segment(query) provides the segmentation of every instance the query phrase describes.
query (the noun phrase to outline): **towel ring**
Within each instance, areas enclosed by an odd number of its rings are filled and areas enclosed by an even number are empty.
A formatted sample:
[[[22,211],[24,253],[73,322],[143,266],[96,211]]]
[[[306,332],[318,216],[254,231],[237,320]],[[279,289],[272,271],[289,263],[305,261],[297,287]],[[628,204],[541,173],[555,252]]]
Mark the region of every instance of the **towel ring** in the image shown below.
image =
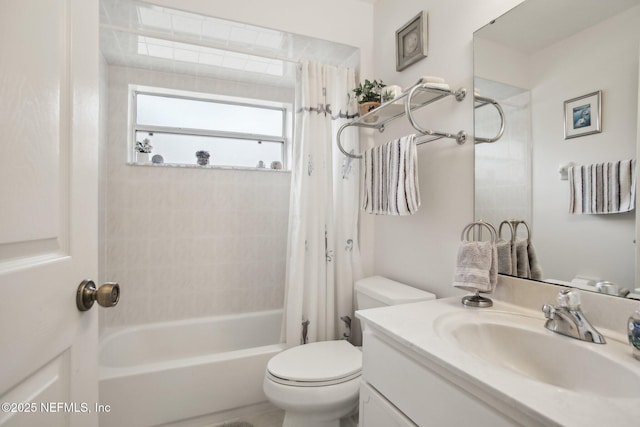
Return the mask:
[[[522,220],[505,220],[500,223],[498,230],[498,235],[499,239],[502,239],[502,229],[503,225],[507,224],[510,230],[511,236],[510,242],[515,242],[517,235],[517,230],[520,225],[524,225],[526,229],[527,233],[527,240],[530,241],[531,237],[531,231],[526,221]]]
[[[481,239],[481,233],[482,227],[486,227],[489,231],[491,236],[491,243],[495,243],[497,240],[497,236],[498,234],[495,228],[491,223],[482,220],[474,221],[463,228],[460,239],[461,241],[465,240],[469,241],[469,234],[475,226],[479,226],[480,230],[479,239]]]
[[[527,233],[527,241],[530,241],[531,239],[531,231],[526,221],[522,220],[518,221],[517,221],[515,225],[515,234],[517,234],[518,227],[521,225],[524,225],[526,229]]]
[[[510,241],[515,241],[515,230],[513,224],[509,221],[505,220],[500,223],[498,231],[498,238],[502,240],[502,229],[503,225],[507,224],[510,231]]]

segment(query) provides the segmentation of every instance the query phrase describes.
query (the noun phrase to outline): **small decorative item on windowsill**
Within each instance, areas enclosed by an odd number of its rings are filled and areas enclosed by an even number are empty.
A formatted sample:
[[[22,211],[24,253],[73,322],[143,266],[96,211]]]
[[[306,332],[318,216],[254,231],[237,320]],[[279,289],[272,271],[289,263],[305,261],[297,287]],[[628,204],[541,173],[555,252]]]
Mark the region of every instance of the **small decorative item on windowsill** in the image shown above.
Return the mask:
[[[206,166],[209,164],[209,160],[210,156],[209,152],[202,150],[200,150],[195,153],[197,158],[197,164],[201,166]]]
[[[135,152],[136,156],[135,161],[139,164],[145,164],[149,162],[149,155],[152,150],[152,146],[149,139],[146,138],[141,141],[136,141]]]
[[[374,80],[372,81],[365,79],[364,84],[360,83],[353,91],[358,99],[360,116],[363,116],[381,105],[382,97],[382,90],[386,85],[381,81]],[[365,120],[366,123],[371,123],[377,120],[377,116],[373,116]]]

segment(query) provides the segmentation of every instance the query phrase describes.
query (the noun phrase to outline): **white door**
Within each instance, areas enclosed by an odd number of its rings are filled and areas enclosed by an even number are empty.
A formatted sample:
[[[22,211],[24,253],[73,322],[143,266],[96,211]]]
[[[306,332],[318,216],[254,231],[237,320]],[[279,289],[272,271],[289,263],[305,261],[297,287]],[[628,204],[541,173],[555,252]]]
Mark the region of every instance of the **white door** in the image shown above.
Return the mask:
[[[76,289],[83,279],[96,279],[97,268],[98,13],[98,0],[0,0],[0,404],[0,425],[51,426],[96,426],[97,378],[97,308],[81,313],[75,306]]]

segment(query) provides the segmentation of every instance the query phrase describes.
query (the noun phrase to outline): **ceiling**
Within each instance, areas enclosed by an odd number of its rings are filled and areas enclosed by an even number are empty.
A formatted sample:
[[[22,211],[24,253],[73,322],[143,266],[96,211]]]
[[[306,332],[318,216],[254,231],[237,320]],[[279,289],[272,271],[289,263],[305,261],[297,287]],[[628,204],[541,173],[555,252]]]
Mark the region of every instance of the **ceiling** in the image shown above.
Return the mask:
[[[508,20],[501,21],[501,17],[496,19],[500,24],[495,26],[490,23],[476,32],[474,36],[493,41],[520,51],[526,54],[530,54],[546,47],[634,6],[640,4],[640,0],[527,0],[508,12]],[[572,20],[567,20],[566,16],[571,16]],[[541,26],[545,30],[542,35]]]
[[[225,80],[248,82],[273,86],[291,87],[295,86],[296,62],[307,59],[328,64],[357,67],[360,51],[354,47],[299,35],[158,6],[135,0],[100,0],[100,50],[109,64],[208,77]]]

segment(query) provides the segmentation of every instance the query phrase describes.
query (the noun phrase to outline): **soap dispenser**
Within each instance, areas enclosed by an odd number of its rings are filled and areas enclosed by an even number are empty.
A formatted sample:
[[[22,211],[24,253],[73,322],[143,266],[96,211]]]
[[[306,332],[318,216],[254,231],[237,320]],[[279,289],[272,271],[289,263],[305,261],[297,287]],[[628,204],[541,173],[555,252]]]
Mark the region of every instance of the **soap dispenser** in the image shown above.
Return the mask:
[[[628,337],[629,341],[633,348],[633,355],[635,358],[640,360],[640,309],[637,309],[632,316],[629,317],[628,322]]]

